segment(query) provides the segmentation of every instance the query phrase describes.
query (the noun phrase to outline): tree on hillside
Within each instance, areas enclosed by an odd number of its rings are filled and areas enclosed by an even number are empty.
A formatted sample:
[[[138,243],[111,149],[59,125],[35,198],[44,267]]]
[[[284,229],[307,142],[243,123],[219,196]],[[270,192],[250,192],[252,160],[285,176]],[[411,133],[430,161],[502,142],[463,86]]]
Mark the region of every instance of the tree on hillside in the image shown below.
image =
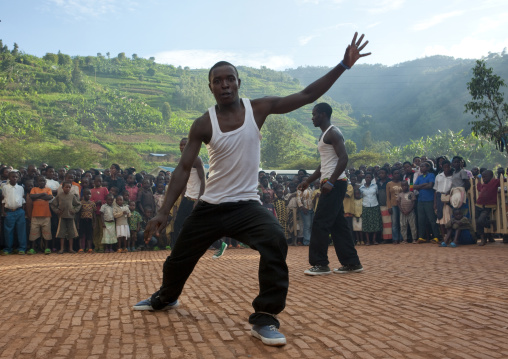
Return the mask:
[[[465,104],[466,111],[472,114],[479,120],[468,122],[472,127],[472,132],[478,136],[485,136],[496,144],[496,147],[502,152],[507,148],[508,136],[508,105],[504,99],[504,94],[500,92],[500,88],[506,86],[503,79],[499,76],[494,74],[492,68],[487,68],[484,60],[477,60],[476,65],[473,69],[473,77],[467,86],[473,100]]]
[[[122,61],[126,59],[126,57],[125,52],[120,52],[122,53],[119,53],[117,57],[118,57],[118,60]]]
[[[19,47],[17,43],[14,43],[13,49],[12,49],[11,53],[13,56],[17,56],[19,52]]]
[[[164,102],[163,106],[162,107],[162,115],[164,122],[168,122],[170,120],[171,114],[171,108],[168,102]]]
[[[52,63],[58,63],[58,55],[53,53],[46,53],[43,58],[45,60]]]
[[[276,168],[293,160],[296,156],[297,145],[296,134],[288,120],[288,119],[282,116],[275,116],[268,119],[265,123],[262,131],[261,156],[261,161],[264,168]]]
[[[59,51],[57,57],[58,55],[58,64],[63,66],[68,65],[71,63],[71,59],[69,55],[63,54]]]
[[[347,154],[350,155],[355,154],[357,150],[357,147],[355,142],[349,139],[348,138],[345,142],[345,146]]]

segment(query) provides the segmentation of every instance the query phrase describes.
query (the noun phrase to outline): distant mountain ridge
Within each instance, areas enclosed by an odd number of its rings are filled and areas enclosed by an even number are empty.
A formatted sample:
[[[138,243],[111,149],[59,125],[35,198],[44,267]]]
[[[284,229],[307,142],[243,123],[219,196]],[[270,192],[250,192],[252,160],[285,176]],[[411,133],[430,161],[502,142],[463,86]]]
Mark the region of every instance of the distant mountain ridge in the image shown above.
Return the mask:
[[[370,131],[375,141],[388,141],[393,145],[406,144],[409,140],[434,135],[439,131],[452,130],[457,132],[464,129],[466,134],[470,132],[469,122],[474,118],[464,112],[464,104],[471,99],[466,86],[471,79],[475,60],[457,59],[445,56],[433,56],[402,63],[391,67],[380,65],[355,65],[353,69],[346,72],[340,80],[326,94],[339,103],[348,103],[354,111],[348,114],[358,122],[358,126],[352,136],[354,141],[360,143],[364,132]],[[300,67],[284,71],[290,76],[297,79],[304,85],[310,83],[330,69],[326,67]],[[495,73],[500,76],[508,83],[508,56],[504,51],[503,54],[490,54],[487,59],[487,66],[493,67]],[[504,94],[508,95],[507,88]]]

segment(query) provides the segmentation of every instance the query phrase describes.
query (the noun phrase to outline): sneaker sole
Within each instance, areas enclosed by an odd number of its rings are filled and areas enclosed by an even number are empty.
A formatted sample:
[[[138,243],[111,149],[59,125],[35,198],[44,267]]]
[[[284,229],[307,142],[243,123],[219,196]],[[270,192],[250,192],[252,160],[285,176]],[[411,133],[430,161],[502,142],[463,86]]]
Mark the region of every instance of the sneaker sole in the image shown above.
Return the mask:
[[[274,339],[262,337],[259,333],[251,329],[251,335],[256,338],[262,341],[263,344],[270,346],[281,346],[286,345],[286,338],[276,338]]]
[[[178,300],[177,303],[173,305],[169,305],[159,310],[155,310],[150,306],[146,305],[142,306],[133,306],[132,309],[138,311],[164,311],[179,307],[180,304]]]
[[[361,272],[365,269],[362,268],[361,269],[357,269],[348,271],[339,271],[335,269],[332,271],[336,274],[343,274],[354,273]]]
[[[327,272],[311,272],[306,270],[305,272],[304,270],[304,274],[307,275],[312,276],[329,275],[332,273],[331,271]]]

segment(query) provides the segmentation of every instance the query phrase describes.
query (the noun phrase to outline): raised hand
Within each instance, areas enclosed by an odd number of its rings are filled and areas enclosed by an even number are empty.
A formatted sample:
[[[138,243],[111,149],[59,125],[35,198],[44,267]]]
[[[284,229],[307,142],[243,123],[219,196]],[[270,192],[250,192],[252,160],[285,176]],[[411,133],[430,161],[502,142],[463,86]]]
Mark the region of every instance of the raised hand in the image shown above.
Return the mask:
[[[359,58],[371,55],[371,53],[361,54],[360,53],[365,47],[368,43],[368,41],[362,44],[362,41],[364,37],[363,33],[357,41],[358,32],[355,32],[354,36],[351,43],[347,48],[344,55],[343,62],[346,66],[351,67],[354,65]]]

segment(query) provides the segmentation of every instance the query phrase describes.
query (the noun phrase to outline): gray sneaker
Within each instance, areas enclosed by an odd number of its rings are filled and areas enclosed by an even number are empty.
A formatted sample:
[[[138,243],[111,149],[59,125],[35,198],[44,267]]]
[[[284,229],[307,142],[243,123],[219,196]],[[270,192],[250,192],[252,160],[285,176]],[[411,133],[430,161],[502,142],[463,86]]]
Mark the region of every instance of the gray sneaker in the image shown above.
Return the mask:
[[[333,270],[334,273],[343,274],[359,272],[363,271],[363,268],[361,264],[356,264],[358,265],[345,265],[339,268]]]
[[[217,259],[221,257],[223,255],[227,248],[227,244],[224,242],[222,242],[221,247],[221,248],[216,251],[216,252],[212,257],[212,259]]]
[[[320,275],[328,275],[332,273],[329,267],[327,266],[322,266],[316,265],[306,270],[305,269],[304,274],[307,275],[315,276]]]

